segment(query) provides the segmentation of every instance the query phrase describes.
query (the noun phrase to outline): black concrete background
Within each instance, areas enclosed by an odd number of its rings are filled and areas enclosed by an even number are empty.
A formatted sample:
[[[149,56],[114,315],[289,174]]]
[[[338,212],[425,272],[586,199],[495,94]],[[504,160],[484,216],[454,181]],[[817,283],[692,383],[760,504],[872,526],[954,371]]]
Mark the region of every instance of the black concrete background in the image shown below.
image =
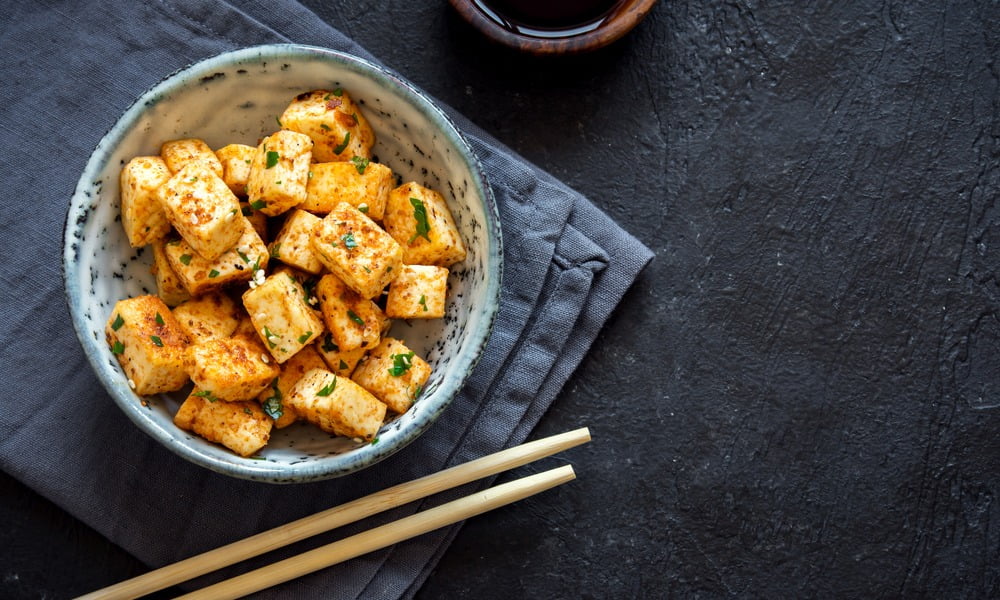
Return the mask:
[[[592,199],[657,253],[536,432],[538,436],[589,425],[596,441],[571,455],[580,480],[541,496],[469,521],[417,597],[452,598],[871,597],[1000,597],[1000,283],[1000,4],[993,2],[762,2],[745,0],[660,3],[632,35],[593,55],[543,60],[514,54],[480,40],[443,2],[306,0],[316,12],[436,96]],[[6,475],[0,475],[0,598],[65,598],[141,573],[145,567]]]

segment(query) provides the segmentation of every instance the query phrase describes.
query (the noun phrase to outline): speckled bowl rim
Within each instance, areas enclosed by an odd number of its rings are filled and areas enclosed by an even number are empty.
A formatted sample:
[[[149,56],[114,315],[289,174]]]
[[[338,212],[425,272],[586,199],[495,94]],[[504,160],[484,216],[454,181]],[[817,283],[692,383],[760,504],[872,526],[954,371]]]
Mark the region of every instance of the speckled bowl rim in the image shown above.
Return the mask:
[[[140,95],[124,112],[96,146],[87,163],[70,200],[63,231],[63,275],[66,297],[74,330],[94,371],[115,402],[140,429],[183,458],[219,473],[249,480],[272,483],[298,483],[329,479],[353,473],[388,458],[415,440],[435,422],[459,393],[484,352],[499,309],[503,264],[503,246],[498,208],[479,159],[450,117],[425,94],[387,69],[356,56],[327,48],[296,44],[268,44],[227,51],[193,63],[168,75]],[[113,150],[141,118],[148,105],[205,76],[210,76],[221,68],[252,62],[319,58],[334,62],[343,68],[368,77],[408,101],[443,134],[458,151],[466,165],[483,205],[489,244],[486,262],[489,277],[485,295],[489,302],[483,317],[483,326],[476,330],[455,360],[458,376],[444,379],[435,395],[422,401],[436,403],[430,407],[424,406],[419,417],[384,443],[364,445],[347,452],[300,465],[288,465],[266,461],[228,462],[202,453],[153,420],[134,398],[112,383],[113,378],[121,378],[103,358],[107,349],[81,329],[83,306],[77,265],[73,259],[73,233],[82,226],[80,217],[89,203],[85,195],[91,184],[106,167]]]

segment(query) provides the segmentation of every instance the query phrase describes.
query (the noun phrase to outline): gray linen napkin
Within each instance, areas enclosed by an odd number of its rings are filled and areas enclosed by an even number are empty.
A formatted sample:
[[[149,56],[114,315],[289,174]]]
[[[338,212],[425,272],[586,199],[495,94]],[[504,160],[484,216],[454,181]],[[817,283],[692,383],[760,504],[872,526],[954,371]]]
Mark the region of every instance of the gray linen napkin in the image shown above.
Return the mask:
[[[652,255],[648,250],[577,193],[520,158],[459,115],[452,114],[482,160],[499,205],[506,249],[502,304],[488,348],[462,393],[428,433],[396,455],[361,473],[327,482],[277,486],[232,479],[185,462],[139,431],[121,414],[91,371],[70,326],[61,279],[62,224],[76,181],[96,143],[138,94],[174,70],[199,59],[234,48],[262,43],[293,42],[320,45],[372,58],[363,49],[292,0],[241,3],[238,8],[220,0],[136,2],[121,0],[81,3],[69,0],[9,4],[0,39],[0,172],[6,197],[0,204],[0,297],[0,352],[5,398],[0,415],[0,466],[148,564],[160,566],[363,495],[524,441],[589,347],[616,304]],[[411,598],[458,530],[456,525],[281,586],[259,597],[334,598]],[[305,544],[314,546],[424,508],[409,506]],[[435,504],[487,484],[480,482],[424,504]],[[202,578],[200,584],[234,575],[245,566]]]

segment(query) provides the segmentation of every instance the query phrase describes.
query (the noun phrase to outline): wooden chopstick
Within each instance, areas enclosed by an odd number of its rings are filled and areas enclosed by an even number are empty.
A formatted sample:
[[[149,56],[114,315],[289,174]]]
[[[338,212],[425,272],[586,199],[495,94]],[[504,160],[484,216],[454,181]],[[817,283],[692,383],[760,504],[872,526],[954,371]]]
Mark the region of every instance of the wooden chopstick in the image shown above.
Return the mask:
[[[209,551],[79,597],[78,600],[103,600],[137,598],[284,546],[451,488],[514,468],[590,441],[590,433],[586,427],[516,446],[409,482],[400,484]]]
[[[463,520],[538,493],[574,479],[575,475],[571,464],[493,487],[349,537],[179,597],[185,600],[223,600],[239,598],[393,544]]]

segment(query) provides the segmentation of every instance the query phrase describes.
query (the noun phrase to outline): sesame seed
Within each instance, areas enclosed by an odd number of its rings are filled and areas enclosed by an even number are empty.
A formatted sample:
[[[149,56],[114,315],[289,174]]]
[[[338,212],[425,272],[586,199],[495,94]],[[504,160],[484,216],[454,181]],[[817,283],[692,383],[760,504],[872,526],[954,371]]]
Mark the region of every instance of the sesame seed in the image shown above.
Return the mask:
[[[269,359],[266,354],[261,354],[261,356],[260,357],[262,362],[266,364],[269,364]]]
[[[134,381],[130,378],[127,381],[130,388],[134,390],[136,387],[136,385]]]

